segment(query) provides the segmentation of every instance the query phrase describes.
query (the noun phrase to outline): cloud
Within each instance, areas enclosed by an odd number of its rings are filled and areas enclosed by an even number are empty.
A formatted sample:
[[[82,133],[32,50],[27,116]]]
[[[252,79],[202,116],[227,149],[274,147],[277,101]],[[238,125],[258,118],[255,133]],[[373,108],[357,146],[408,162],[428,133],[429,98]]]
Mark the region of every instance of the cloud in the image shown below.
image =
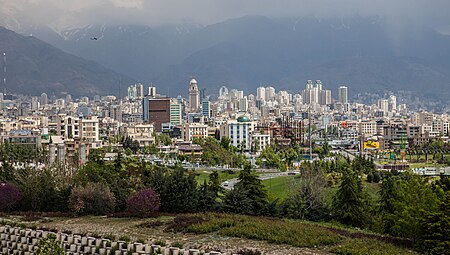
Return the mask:
[[[143,7],[144,1],[142,0],[111,0],[114,6],[121,8],[133,8],[140,9]]]
[[[315,0],[0,0],[0,13],[11,13],[15,15],[40,24],[77,23],[119,23],[144,24],[148,25],[179,22],[183,20],[188,20],[204,24],[210,24],[231,18],[249,15],[262,15],[272,17],[300,17],[306,15],[313,15],[319,17],[343,17],[352,15],[369,16],[375,15],[385,17],[396,24],[403,22],[421,22],[437,27],[447,27],[450,23],[450,16],[448,12],[450,8],[450,1],[445,0]]]

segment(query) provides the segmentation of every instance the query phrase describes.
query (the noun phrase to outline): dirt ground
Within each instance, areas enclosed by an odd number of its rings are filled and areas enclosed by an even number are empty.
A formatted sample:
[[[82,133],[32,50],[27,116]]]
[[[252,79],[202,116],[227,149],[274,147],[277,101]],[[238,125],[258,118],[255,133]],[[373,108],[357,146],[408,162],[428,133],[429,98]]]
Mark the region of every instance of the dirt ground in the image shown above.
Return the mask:
[[[163,216],[158,218],[144,219],[115,218],[99,217],[57,218],[44,218],[27,220],[22,217],[2,216],[0,220],[5,220],[24,224],[27,226],[34,226],[40,229],[54,230],[76,234],[100,237],[114,237],[118,240],[123,238],[146,243],[163,242],[169,245],[174,243],[183,244],[183,248],[193,248],[208,251],[216,251],[225,252],[229,254],[237,252],[244,249],[251,249],[259,251],[263,254],[270,255],[283,254],[326,255],[331,254],[328,248],[319,249],[299,248],[287,245],[279,245],[273,244],[263,241],[258,241],[246,239],[225,237],[214,234],[204,234],[200,235],[185,233],[177,233],[166,229],[168,225],[174,218],[170,216]]]

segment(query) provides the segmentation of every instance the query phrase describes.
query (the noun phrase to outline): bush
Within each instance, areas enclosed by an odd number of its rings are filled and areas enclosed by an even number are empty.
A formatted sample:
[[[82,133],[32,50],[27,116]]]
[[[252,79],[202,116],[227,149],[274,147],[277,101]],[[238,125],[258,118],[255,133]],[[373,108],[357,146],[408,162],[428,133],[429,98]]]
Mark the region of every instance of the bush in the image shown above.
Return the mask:
[[[411,251],[406,248],[398,247],[392,244],[382,242],[377,240],[369,239],[364,239],[355,238],[353,239],[347,239],[340,245],[333,248],[332,251],[333,253],[345,255],[386,255],[409,254],[418,254],[412,251]]]
[[[374,175],[371,171],[367,176],[367,182],[372,183],[374,179]]]
[[[379,183],[381,179],[381,176],[379,172],[375,172],[373,176],[373,182],[375,183]]]
[[[155,192],[152,188],[147,188],[139,191],[134,194],[128,198],[127,203],[127,210],[134,216],[142,217],[146,217],[154,215],[158,211],[160,207],[160,201],[159,194]]]
[[[95,215],[102,215],[110,213],[114,211],[115,203],[115,199],[114,195],[106,185],[98,183],[89,183],[84,186],[78,186],[73,189],[69,199],[69,208],[73,210],[77,214],[82,215],[86,215],[90,214]]]
[[[60,246],[62,246],[61,242],[57,240],[57,238],[55,234],[49,234],[47,237],[39,239],[37,246],[38,247],[36,253],[38,255],[50,255],[48,254],[55,255],[64,255],[65,253],[62,247]]]
[[[22,196],[20,190],[15,185],[8,183],[0,183],[0,211],[5,212],[9,211],[14,208],[15,205],[21,200]]]
[[[188,231],[193,233],[200,234],[212,233],[216,232],[220,236],[235,237],[256,240],[267,241],[274,244],[286,244],[298,247],[313,247],[333,245],[337,244],[344,238],[336,234],[329,230],[317,225],[296,221],[254,217],[235,215],[205,214],[206,220],[192,225],[188,227]]]

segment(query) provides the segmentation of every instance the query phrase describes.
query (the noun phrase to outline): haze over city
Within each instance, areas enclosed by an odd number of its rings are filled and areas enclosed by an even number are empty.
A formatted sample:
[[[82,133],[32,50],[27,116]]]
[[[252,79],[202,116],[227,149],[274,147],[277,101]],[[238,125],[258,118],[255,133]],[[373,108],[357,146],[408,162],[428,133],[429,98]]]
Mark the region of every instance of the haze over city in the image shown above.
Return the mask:
[[[450,10],[450,1],[396,0],[325,0],[321,1],[217,0],[0,0],[0,254],[49,255],[241,255],[315,254],[378,255],[420,254],[449,255],[450,247]]]

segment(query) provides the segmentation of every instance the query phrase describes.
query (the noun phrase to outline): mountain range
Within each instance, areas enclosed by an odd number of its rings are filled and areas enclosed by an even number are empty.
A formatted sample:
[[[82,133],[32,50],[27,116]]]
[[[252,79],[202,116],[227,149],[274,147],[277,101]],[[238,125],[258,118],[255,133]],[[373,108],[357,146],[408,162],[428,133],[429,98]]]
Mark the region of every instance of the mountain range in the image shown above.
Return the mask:
[[[84,92],[113,90],[118,78],[125,84],[138,80],[146,84],[152,83],[157,86],[160,93],[171,95],[186,94],[190,77],[195,75],[201,88],[207,88],[207,93],[217,93],[218,88],[224,85],[251,93],[260,85],[269,85],[296,93],[303,89],[307,79],[321,79],[325,87],[335,90],[342,84],[348,85],[350,93],[406,90],[428,97],[445,99],[449,97],[450,75],[450,36],[441,34],[430,28],[412,24],[395,27],[385,19],[377,17],[366,18],[360,17],[341,19],[320,19],[313,17],[295,18],[271,18],[260,16],[246,16],[206,26],[194,24],[171,25],[155,27],[140,25],[91,25],[80,28],[55,31],[47,27],[31,27],[17,32],[30,34],[69,53],[98,63],[108,68],[133,78],[119,78],[118,74],[111,75],[109,85],[98,85],[88,76],[82,82],[91,81],[82,88]],[[90,61],[87,66],[96,65]],[[34,38],[24,38],[30,40],[38,40]]]
[[[65,52],[55,47],[32,36],[26,36],[20,35],[10,30],[0,27],[0,51],[6,53],[6,59],[2,59],[1,64],[3,68],[6,63],[6,89],[3,82],[5,74],[4,69],[2,68],[0,88],[8,93],[18,93],[28,95],[38,95],[44,92],[50,95],[70,94],[74,96],[97,95],[115,93],[120,82],[127,84],[135,82],[130,77],[120,74],[92,61],[81,58]]]

